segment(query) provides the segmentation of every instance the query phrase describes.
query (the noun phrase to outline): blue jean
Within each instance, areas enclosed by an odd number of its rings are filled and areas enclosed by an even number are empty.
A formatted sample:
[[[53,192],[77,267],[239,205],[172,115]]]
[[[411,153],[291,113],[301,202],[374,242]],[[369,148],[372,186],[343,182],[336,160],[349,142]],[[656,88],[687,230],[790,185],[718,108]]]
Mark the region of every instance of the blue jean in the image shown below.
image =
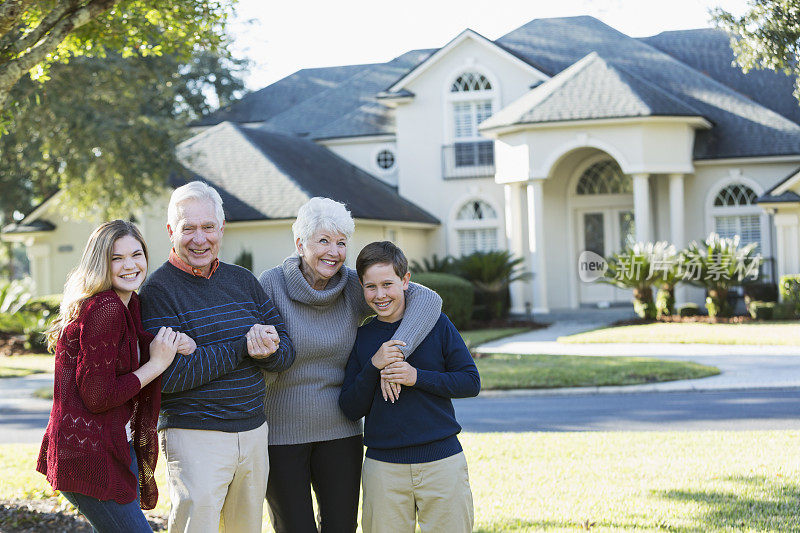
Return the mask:
[[[127,504],[120,504],[112,500],[101,500],[79,493],[62,491],[63,496],[79,510],[88,520],[96,533],[116,533],[120,532],[133,533],[152,533],[152,529],[149,525],[140,507],[140,499],[138,494],[135,500]],[[134,475],[138,477],[138,465],[132,444],[130,445],[131,463],[130,468]]]

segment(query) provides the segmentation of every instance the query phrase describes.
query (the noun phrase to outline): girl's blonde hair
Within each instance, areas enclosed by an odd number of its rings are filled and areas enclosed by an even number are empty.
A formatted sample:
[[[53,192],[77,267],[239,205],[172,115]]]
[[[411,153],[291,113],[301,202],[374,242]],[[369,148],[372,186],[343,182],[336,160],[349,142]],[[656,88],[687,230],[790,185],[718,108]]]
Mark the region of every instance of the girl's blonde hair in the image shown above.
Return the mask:
[[[65,284],[59,315],[45,333],[49,350],[54,352],[57,341],[64,329],[78,317],[82,305],[85,300],[112,287],[111,261],[114,244],[119,238],[130,235],[140,242],[146,261],[148,257],[146,245],[138,228],[131,221],[115,220],[100,225],[90,236],[78,266],[71,271]]]

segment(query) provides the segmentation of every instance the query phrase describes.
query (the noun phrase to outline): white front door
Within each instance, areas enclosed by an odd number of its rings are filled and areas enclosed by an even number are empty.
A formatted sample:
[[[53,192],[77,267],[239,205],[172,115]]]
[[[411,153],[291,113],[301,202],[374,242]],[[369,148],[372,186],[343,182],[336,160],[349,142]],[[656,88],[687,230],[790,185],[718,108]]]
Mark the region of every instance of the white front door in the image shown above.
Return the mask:
[[[605,257],[623,250],[628,238],[635,236],[633,208],[612,208],[604,207],[595,209],[589,208],[575,211],[576,220],[578,251],[573,261],[577,261],[581,252],[588,250]],[[584,304],[608,304],[622,302],[629,302],[631,298],[631,291],[626,289],[620,289],[609,284],[597,282],[588,283],[580,281],[579,286],[579,303]]]

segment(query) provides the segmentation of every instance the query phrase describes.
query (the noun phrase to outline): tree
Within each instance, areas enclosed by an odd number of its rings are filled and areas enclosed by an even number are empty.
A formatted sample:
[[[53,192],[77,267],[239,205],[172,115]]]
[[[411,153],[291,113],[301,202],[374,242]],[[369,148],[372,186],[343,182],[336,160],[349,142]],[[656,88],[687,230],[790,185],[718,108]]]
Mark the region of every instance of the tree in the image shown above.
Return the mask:
[[[68,64],[53,64],[48,82],[41,84],[25,76],[10,93],[15,102],[14,120],[0,140],[0,219],[10,220],[14,210],[24,211],[58,189],[62,189],[67,203],[80,215],[92,214],[96,217],[126,216],[146,202],[149,193],[156,192],[165,185],[169,175],[181,170],[175,158],[175,145],[188,135],[186,123],[209,111],[217,102],[224,106],[243,91],[243,84],[238,75],[246,62],[206,52],[197,52],[186,63],[171,55],[151,56],[106,53],[104,58],[78,57]]]
[[[104,57],[109,49],[126,57],[135,54],[142,56],[167,54],[186,59],[197,49],[217,49],[224,41],[224,28],[235,1],[167,0],[0,0],[0,109],[5,109],[11,89],[29,72],[34,79],[45,79],[50,67],[80,55]]]
[[[800,0],[749,0],[749,8],[745,14],[738,17],[720,8],[712,10],[712,15],[717,25],[728,32],[731,37],[731,46],[736,57],[736,62],[746,74],[752,68],[769,69],[775,71],[781,71],[795,79],[795,97],[800,101]]]

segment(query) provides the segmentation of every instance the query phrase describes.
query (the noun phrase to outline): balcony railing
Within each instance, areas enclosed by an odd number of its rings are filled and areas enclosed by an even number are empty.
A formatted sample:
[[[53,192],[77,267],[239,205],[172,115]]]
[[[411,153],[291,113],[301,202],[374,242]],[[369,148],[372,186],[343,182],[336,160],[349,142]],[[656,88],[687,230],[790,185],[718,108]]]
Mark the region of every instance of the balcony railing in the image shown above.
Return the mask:
[[[494,141],[479,141],[477,142],[462,142],[442,147],[442,170],[444,179],[480,178],[493,177],[495,173],[494,154]]]

